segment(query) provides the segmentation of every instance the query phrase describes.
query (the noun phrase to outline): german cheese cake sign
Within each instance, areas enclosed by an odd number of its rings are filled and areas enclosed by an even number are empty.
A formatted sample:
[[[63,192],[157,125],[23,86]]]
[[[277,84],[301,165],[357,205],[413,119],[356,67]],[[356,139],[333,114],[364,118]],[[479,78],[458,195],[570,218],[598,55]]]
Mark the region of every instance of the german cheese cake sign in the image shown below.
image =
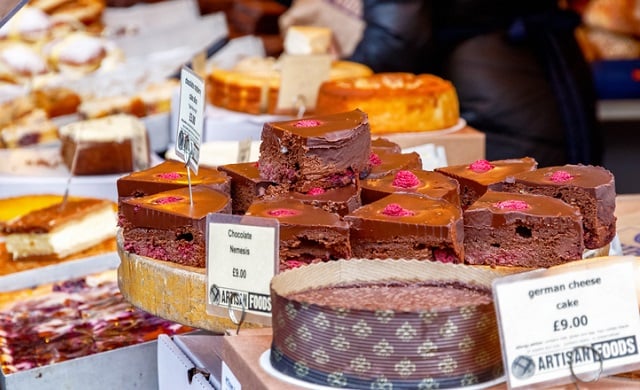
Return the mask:
[[[279,224],[277,219],[213,213],[207,216],[207,313],[230,318],[239,328],[245,320],[270,326],[271,307],[270,286],[271,278],[275,275],[278,262]]]
[[[281,78],[276,110],[280,112],[287,112],[293,110],[298,110],[298,116],[303,116],[305,111],[315,108],[319,89],[322,82],[328,79],[331,66],[331,56],[327,54],[295,55],[289,55],[285,54],[281,57],[282,63]]]
[[[510,388],[532,388],[569,383],[593,382],[604,376],[635,370],[640,366],[640,320],[636,287],[636,257],[610,257],[576,261],[560,266],[503,277],[493,281],[493,287],[507,380]]]
[[[205,84],[202,78],[197,75],[194,71],[184,66],[181,71],[180,97],[179,102],[179,110],[175,149],[176,155],[180,158],[197,174],[198,172],[199,152],[202,141],[203,123],[205,104]]]

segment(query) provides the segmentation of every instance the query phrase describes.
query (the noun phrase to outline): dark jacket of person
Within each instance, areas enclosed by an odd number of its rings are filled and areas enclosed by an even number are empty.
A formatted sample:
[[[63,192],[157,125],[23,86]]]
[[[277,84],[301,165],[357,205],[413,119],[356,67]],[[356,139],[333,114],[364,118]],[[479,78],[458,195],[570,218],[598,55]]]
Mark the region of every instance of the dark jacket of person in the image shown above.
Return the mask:
[[[601,136],[595,115],[595,92],[589,68],[572,33],[579,22],[578,15],[559,9],[556,1],[546,0],[464,0],[442,1],[408,0],[364,0],[363,15],[366,25],[362,39],[349,59],[369,65],[375,72],[396,71],[438,74],[453,82],[458,92],[462,117],[473,127],[485,132],[487,141],[486,155],[489,160],[529,156],[535,157],[540,166],[561,165],[567,163],[601,164]]]

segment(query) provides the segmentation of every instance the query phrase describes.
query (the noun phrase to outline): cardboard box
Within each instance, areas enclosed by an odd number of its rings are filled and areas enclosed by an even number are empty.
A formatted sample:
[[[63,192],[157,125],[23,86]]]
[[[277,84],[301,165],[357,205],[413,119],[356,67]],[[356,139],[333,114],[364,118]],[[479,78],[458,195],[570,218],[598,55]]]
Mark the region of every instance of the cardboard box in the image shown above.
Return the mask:
[[[476,160],[485,158],[486,150],[486,139],[485,134],[469,126],[464,125],[459,130],[443,132],[438,131],[432,132],[406,133],[382,135],[381,136],[397,143],[404,149],[415,148],[422,145],[432,144],[437,147],[441,147],[444,149],[446,165],[454,165],[467,164]]]

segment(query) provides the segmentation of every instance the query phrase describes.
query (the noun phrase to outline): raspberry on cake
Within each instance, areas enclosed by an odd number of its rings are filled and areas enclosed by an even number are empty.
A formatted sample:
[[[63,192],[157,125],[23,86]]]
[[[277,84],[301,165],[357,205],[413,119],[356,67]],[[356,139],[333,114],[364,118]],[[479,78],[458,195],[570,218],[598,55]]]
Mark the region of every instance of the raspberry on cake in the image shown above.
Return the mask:
[[[231,201],[228,195],[206,186],[192,186],[191,193],[187,187],[161,192],[146,196],[121,199],[119,206],[119,224],[122,228],[125,250],[131,253],[160,260],[201,268],[206,267],[206,218],[209,213],[231,214]]]
[[[350,241],[354,258],[401,258],[461,263],[463,262],[465,250],[463,245],[464,231],[462,212],[459,205],[444,200],[404,193],[394,193],[364,206],[345,216],[344,220],[350,223]]]
[[[358,108],[369,114],[372,134],[430,131],[448,128],[456,124],[459,119],[459,105],[456,90],[450,82],[430,74],[399,73],[377,73],[369,76],[353,77],[347,79],[324,81],[319,89],[315,113],[321,115],[351,110]]]
[[[109,200],[88,198],[70,198],[64,203],[59,202],[41,209],[34,210],[6,223],[3,229],[7,251],[11,253],[14,260],[23,259],[31,259],[41,257],[52,257],[62,258],[89,248],[104,241],[115,237],[117,221],[114,206]]]
[[[377,178],[367,178],[360,181],[361,189],[361,198],[363,204],[371,203],[393,193],[412,193],[418,195],[423,195],[446,200],[456,205],[460,205],[460,192],[459,185],[457,181],[443,174],[436,172],[417,169],[402,170]]]
[[[71,171],[75,166],[74,175],[94,175],[123,173],[148,168],[150,163],[149,141],[146,126],[139,118],[129,115],[120,114],[97,119],[84,120],[71,123],[60,127],[59,134],[61,141],[61,155],[64,163]]]
[[[464,230],[465,262],[474,265],[488,265],[530,267],[534,268],[555,266],[570,261],[581,259],[584,249],[583,240],[582,217],[578,208],[548,196],[493,191],[489,190],[468,208],[464,212]]]
[[[366,175],[362,175],[360,177],[376,179],[391,174],[400,170],[422,169],[423,166],[421,157],[417,152],[405,153],[398,153],[382,149],[374,149],[372,144],[372,152],[369,159],[369,169]]]
[[[612,241],[616,233],[615,200],[616,194],[614,177],[612,173],[603,167],[582,165],[566,165],[562,166],[546,167],[530,172],[524,172],[517,174],[500,184],[500,190],[512,192],[538,194],[560,199],[571,205],[578,207],[583,217],[584,231],[584,241],[586,248],[591,249],[601,248]]]
[[[317,116],[285,121],[265,123],[262,131],[259,162],[259,169],[261,177],[266,180],[288,185],[299,192],[306,192],[313,188],[327,188],[343,186],[354,183],[357,179],[360,173],[368,169],[371,145],[370,131],[366,113],[359,110],[324,116]]]
[[[460,183],[461,202],[462,208],[465,209],[486,192],[489,186],[501,182],[508,177],[518,173],[532,171],[537,168],[537,162],[532,157],[525,157],[517,159],[510,159],[489,161],[485,160],[478,160],[468,164],[457,165],[437,168],[434,170],[455,179]]]
[[[144,170],[133,172],[121,177],[117,181],[118,199],[129,197],[136,197],[152,195],[157,193],[174,189],[184,188],[188,187],[188,176],[187,169],[184,163],[174,160],[166,160],[156,165]],[[197,176],[191,171],[191,186],[204,185],[226,194],[230,193],[231,180],[229,176],[215,168],[207,167],[199,167]]]
[[[349,225],[337,215],[293,199],[278,199],[274,200],[260,200],[253,203],[247,211],[246,215],[269,218],[276,218],[279,222],[280,243],[279,248],[279,266],[280,270],[290,269],[302,264],[351,257],[351,250],[349,242]]]

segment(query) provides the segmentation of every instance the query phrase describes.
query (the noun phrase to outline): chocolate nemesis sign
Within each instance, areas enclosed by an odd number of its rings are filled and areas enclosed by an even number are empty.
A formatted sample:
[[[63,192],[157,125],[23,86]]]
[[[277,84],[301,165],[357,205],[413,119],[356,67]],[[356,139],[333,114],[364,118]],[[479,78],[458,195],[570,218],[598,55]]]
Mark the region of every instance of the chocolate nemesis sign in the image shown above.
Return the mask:
[[[20,9],[29,1],[27,0],[2,0],[0,3],[0,27],[4,26],[9,19]]]

